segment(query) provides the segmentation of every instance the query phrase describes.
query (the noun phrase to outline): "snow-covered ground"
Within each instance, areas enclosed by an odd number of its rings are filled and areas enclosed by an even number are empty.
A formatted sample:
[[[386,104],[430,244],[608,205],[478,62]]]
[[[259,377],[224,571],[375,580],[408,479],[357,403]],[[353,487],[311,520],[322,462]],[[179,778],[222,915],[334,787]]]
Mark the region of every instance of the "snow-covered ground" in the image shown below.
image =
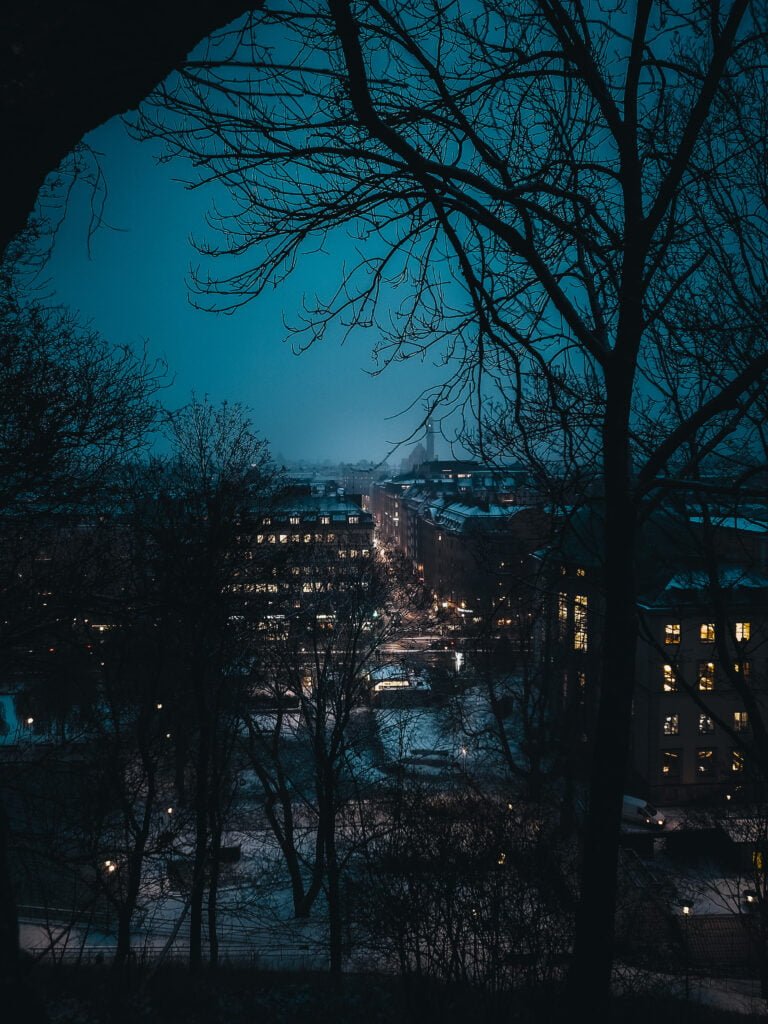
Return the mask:
[[[219,936],[222,956],[249,960],[269,967],[327,967],[327,925],[321,895],[309,919],[297,920],[293,915],[291,895],[274,838],[265,825],[259,784],[252,773],[244,772],[237,826],[228,832],[225,843],[240,846],[240,860],[223,871],[219,904]],[[350,755],[356,775],[373,783],[373,799],[377,781],[387,777],[387,768],[396,764],[433,763],[435,780],[493,772],[499,764],[494,742],[494,722],[482,691],[471,691],[443,706],[359,709],[353,714],[353,730],[359,737]],[[164,856],[150,865],[143,920],[138,922],[133,944],[138,955],[185,957],[188,946],[189,926],[185,897],[169,885]],[[693,872],[667,863],[660,849],[654,866],[669,873],[679,893],[692,898],[694,915],[744,913],[743,881],[712,869]],[[47,926],[30,916],[21,922],[22,947],[38,955],[47,949],[68,957],[110,955],[114,937],[103,930],[87,929],[79,922],[70,928],[60,920]],[[765,1010],[753,984],[728,981],[711,982],[689,978],[689,999],[747,1012]],[[296,823],[311,855],[313,808],[298,805]],[[652,988],[661,982],[680,992],[682,978],[634,973],[634,982]],[[683,827],[687,819],[681,808],[662,808],[668,824],[658,837]],[[288,715],[284,724],[287,739],[296,735],[297,719]]]

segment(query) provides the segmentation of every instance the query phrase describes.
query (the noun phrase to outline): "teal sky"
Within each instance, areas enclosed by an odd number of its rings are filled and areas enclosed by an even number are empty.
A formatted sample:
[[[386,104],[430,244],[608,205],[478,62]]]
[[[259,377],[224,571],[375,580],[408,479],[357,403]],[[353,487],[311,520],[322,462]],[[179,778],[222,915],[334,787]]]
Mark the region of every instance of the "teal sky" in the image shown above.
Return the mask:
[[[353,243],[345,238],[339,248],[307,260],[288,281],[230,317],[193,309],[186,287],[190,266],[200,261],[189,239],[204,232],[204,214],[213,196],[210,192],[190,192],[173,176],[184,177],[185,166],[157,165],[151,145],[132,141],[118,118],[92,132],[85,140],[99,156],[107,192],[102,224],[88,242],[92,191],[84,182],[74,187],[50,260],[44,271],[45,292],[53,301],[67,305],[114,343],[140,346],[146,339],[151,355],[165,357],[174,380],[163,396],[167,407],[184,405],[193,391],[217,401],[240,401],[251,409],[256,430],[269,441],[274,455],[282,460],[384,460],[394,444],[408,437],[419,419],[416,411],[404,412],[423,390],[442,379],[439,369],[415,360],[389,367],[381,377],[370,377],[375,330],[362,331],[341,346],[341,329],[330,330],[323,342],[305,354],[295,355],[283,320],[293,321],[305,295],[334,288],[342,277],[344,263],[354,258]],[[438,438],[438,455],[449,457],[448,444]],[[407,446],[391,459],[395,463],[410,450]]]

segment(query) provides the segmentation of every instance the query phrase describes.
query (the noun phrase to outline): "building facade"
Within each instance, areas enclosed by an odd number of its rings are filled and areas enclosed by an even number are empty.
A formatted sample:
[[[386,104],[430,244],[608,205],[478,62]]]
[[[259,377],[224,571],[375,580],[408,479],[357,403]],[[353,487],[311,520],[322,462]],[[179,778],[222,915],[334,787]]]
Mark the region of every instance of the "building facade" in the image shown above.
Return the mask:
[[[657,530],[651,547],[654,553],[639,570],[645,588],[638,605],[639,629],[631,739],[627,767],[627,791],[664,805],[721,800],[750,789],[756,742],[761,742],[759,722],[768,722],[768,573],[762,559],[768,530],[753,520],[745,530],[743,521],[722,517],[713,534],[702,537],[702,524],[692,519]],[[592,544],[582,543],[588,531],[583,531],[579,541],[567,540],[550,563],[550,627],[555,638],[560,673],[558,703],[564,718],[577,724],[576,733],[587,750],[592,740],[600,693],[601,652],[604,630],[600,564]]]

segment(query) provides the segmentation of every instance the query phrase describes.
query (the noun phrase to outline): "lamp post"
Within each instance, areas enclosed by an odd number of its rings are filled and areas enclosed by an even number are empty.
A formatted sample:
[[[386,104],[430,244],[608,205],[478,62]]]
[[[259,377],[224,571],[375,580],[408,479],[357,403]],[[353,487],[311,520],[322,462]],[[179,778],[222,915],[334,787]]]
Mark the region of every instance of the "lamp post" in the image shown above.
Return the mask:
[[[684,928],[684,958],[686,1017],[689,997],[689,974],[688,921],[693,909],[693,900],[689,898],[680,901],[680,909],[685,921]]]

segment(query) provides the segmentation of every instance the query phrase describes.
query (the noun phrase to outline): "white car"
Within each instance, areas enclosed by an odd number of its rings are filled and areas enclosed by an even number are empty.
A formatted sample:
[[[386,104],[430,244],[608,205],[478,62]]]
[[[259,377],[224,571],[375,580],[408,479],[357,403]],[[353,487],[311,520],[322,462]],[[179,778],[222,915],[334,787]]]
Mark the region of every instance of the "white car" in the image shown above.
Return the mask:
[[[629,823],[640,826],[648,826],[654,828],[663,828],[667,822],[664,816],[645,800],[637,797],[623,795],[622,819]]]

